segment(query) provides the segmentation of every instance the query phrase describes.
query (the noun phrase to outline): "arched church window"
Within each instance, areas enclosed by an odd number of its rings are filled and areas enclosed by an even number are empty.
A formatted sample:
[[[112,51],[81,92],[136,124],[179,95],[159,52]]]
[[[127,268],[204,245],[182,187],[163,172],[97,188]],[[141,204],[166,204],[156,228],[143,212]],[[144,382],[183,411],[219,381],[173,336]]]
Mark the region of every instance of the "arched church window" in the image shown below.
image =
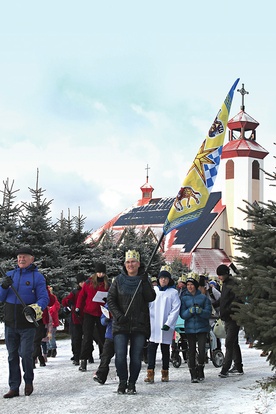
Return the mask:
[[[226,177],[224,178],[229,179],[233,179],[234,177],[234,164],[233,160],[228,160],[226,164],[226,172],[225,170]]]
[[[254,160],[252,164],[252,179],[254,179],[259,180],[260,168],[259,162],[256,160]]]
[[[212,249],[219,249],[220,247],[220,237],[218,233],[216,231],[212,236]]]

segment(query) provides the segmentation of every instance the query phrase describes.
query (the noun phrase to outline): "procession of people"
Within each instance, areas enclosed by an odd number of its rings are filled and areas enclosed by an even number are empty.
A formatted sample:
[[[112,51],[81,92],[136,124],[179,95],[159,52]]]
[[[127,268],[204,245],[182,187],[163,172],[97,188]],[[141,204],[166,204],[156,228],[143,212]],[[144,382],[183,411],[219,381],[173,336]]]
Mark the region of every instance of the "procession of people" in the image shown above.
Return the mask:
[[[161,382],[169,382],[170,354],[175,338],[175,329],[177,321],[182,320],[188,347],[188,365],[192,383],[202,382],[205,378],[204,369],[206,358],[206,348],[213,318],[221,317],[225,324],[226,336],[225,342],[226,354],[219,376],[226,379],[230,374],[239,375],[244,374],[241,354],[238,339],[239,327],[233,318],[235,311],[233,303],[237,299],[233,287],[238,283],[230,276],[230,269],[225,265],[218,265],[216,277],[222,284],[191,272],[186,275],[180,275],[178,283],[173,280],[170,265],[163,266],[157,276],[149,276],[137,249],[130,249],[126,251],[121,272],[110,281],[106,271],[106,264],[101,262],[96,263],[94,272],[87,280],[82,273],[76,276],[76,288],[62,299],[62,306],[70,318],[72,360],[81,372],[86,372],[88,361],[92,362],[93,342],[95,338],[98,346],[100,363],[93,376],[94,380],[102,385],[106,382],[111,360],[115,355],[115,366],[119,382],[117,394],[137,394],[136,385],[141,369],[143,356],[147,363],[147,374],[143,381],[150,384],[155,382],[157,350],[160,345],[161,357]],[[19,396],[21,381],[20,359],[22,360],[23,378],[25,385],[24,394],[29,397],[34,391],[34,372],[35,364],[38,358],[41,366],[46,366],[47,358],[56,357],[57,351],[56,334],[60,304],[46,280],[34,264],[34,256],[30,247],[22,247],[17,252],[17,267],[5,275],[0,286],[0,301],[4,302],[5,340],[8,353],[9,371],[9,391],[2,397],[11,398]]]

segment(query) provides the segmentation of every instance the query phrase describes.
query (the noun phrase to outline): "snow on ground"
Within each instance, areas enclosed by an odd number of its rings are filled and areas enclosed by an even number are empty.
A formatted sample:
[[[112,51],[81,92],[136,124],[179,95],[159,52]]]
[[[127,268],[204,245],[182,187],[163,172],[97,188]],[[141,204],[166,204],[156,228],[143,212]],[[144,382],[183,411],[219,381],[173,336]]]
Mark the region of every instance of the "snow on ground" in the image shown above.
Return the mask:
[[[58,340],[58,350],[56,358],[49,358],[46,367],[37,366],[35,370],[34,393],[28,397],[24,396],[24,383],[20,389],[20,397],[9,399],[3,399],[2,395],[8,391],[8,373],[7,352],[4,344],[0,344],[0,365],[1,369],[0,384],[0,412],[16,414],[24,412],[44,414],[102,413],[143,413],[174,414],[178,413],[193,414],[245,414],[270,414],[275,413],[275,401],[276,391],[269,392],[261,387],[261,383],[274,374],[265,358],[260,357],[260,351],[255,349],[249,349],[245,342],[242,330],[239,337],[242,350],[245,375],[222,379],[218,377],[219,370],[210,361],[205,368],[206,379],[203,383],[191,384],[187,364],[183,364],[178,368],[170,367],[170,380],[167,384],[160,381],[161,360],[158,353],[156,372],[156,379],[154,384],[147,384],[143,382],[146,372],[146,365],[142,362],[142,368],[137,385],[137,395],[117,395],[118,378],[117,378],[113,359],[111,363],[109,376],[106,385],[100,385],[93,380],[93,375],[99,363],[98,350],[94,351],[95,364],[88,364],[88,371],[83,373],[69,360],[72,356],[70,339]]]

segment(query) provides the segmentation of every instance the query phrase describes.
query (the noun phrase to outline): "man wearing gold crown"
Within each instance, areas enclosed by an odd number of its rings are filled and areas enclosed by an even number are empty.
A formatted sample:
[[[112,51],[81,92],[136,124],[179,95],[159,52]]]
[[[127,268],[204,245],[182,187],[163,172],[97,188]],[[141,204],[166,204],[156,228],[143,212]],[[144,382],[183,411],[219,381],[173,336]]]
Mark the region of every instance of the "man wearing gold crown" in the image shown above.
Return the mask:
[[[138,251],[134,250],[128,250],[125,255],[125,260],[123,268],[120,274],[116,277],[109,290],[107,301],[109,309],[113,317],[113,330],[115,353],[115,365],[120,382],[117,390],[118,394],[136,394],[136,384],[141,368],[141,361],[143,348],[145,341],[150,335],[149,303],[155,300],[156,294],[149,279],[144,267],[140,262],[140,255]],[[128,342],[130,345],[130,352],[129,371],[127,366],[128,346]]]
[[[32,250],[28,247],[21,247],[16,253],[18,266],[13,270],[9,271],[2,281],[0,288],[0,301],[5,302],[5,341],[8,352],[9,372],[9,382],[10,390],[2,397],[7,398],[11,398],[19,396],[19,389],[21,382],[20,357],[21,357],[24,374],[25,388],[24,392],[27,397],[33,393],[33,359],[32,355],[36,330],[33,321],[41,319],[43,310],[47,307],[49,301],[49,297],[44,276],[38,272],[37,267],[33,264],[34,258]],[[28,306],[23,307],[21,301]]]

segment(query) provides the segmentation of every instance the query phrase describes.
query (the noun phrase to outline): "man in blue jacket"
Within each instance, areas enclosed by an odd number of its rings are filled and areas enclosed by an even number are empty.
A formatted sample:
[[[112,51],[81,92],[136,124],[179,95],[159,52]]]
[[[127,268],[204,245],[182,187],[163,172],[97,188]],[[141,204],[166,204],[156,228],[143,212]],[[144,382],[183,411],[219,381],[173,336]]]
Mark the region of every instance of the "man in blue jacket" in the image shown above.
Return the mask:
[[[33,360],[32,356],[34,340],[36,330],[33,321],[42,318],[42,311],[48,306],[49,298],[44,277],[33,263],[34,257],[32,250],[28,247],[22,247],[16,252],[17,260],[17,267],[13,270],[9,271],[3,279],[0,288],[0,301],[5,303],[4,311],[5,331],[5,341],[8,353],[9,371],[9,382],[10,390],[2,397],[7,398],[19,397],[19,389],[21,381],[20,356],[24,373],[25,388],[24,392],[27,397],[33,393]],[[23,306],[19,297],[26,306]]]

